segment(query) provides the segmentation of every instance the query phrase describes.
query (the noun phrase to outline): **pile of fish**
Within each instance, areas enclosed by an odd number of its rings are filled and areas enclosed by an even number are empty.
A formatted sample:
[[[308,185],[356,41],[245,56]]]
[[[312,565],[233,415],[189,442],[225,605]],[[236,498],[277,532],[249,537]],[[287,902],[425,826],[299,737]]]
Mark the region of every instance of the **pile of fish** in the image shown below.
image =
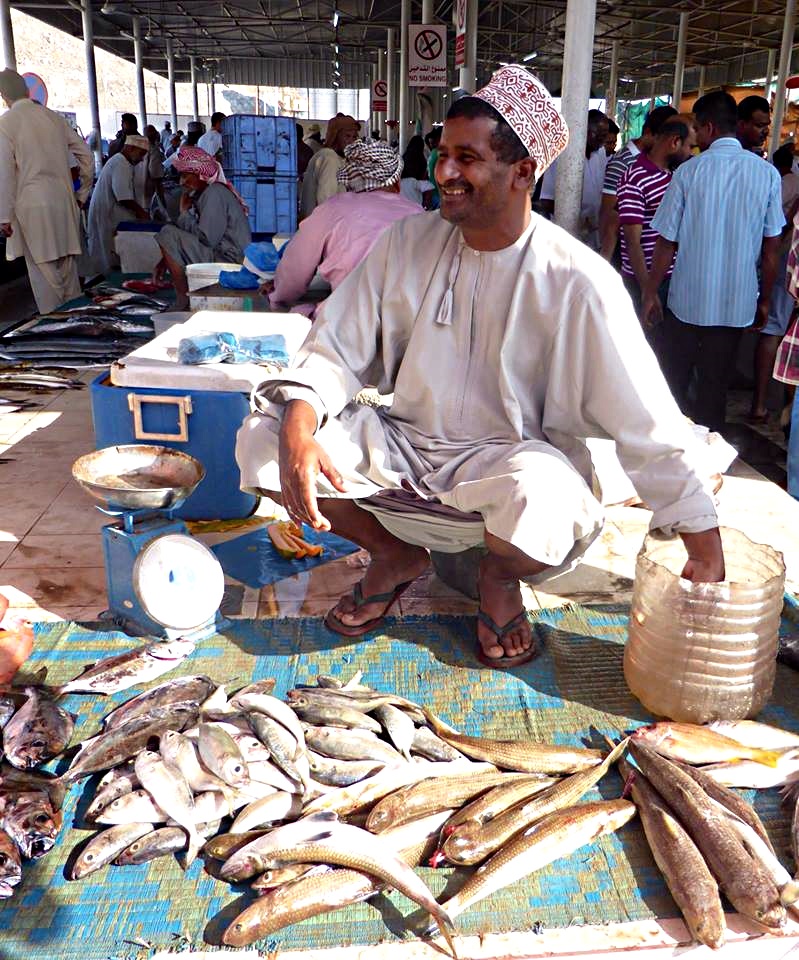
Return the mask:
[[[84,387],[84,383],[61,372],[29,371],[4,368],[0,365],[0,389],[8,391],[19,391],[45,392],[68,389],[80,389]]]
[[[799,783],[799,736],[753,721],[718,722],[707,727],[665,722],[638,729],[629,739],[629,750],[637,769],[623,761],[619,764],[639,813],[648,844],[695,941],[716,949],[724,943],[725,923],[719,890],[739,913],[770,929],[782,927],[786,919],[786,907],[799,910],[799,810],[797,806]],[[753,808],[728,786],[732,780],[736,785],[765,787],[783,784],[786,788],[786,799],[793,808],[791,837],[798,878],[794,880],[778,859],[764,826]]]
[[[69,745],[74,729],[74,717],[56,703],[54,699],[42,691],[29,687],[22,693],[13,692],[0,695],[0,728],[2,732],[2,762],[0,766],[0,898],[10,898],[21,879],[23,859],[38,859],[52,849],[62,825],[61,810],[65,789],[56,778],[34,769],[61,753]]]

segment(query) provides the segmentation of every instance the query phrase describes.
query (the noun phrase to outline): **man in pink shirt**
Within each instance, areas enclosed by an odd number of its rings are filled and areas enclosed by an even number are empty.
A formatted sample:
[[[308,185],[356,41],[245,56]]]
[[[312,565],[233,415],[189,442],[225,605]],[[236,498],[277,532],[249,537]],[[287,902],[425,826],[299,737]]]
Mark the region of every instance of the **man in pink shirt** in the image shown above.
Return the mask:
[[[345,164],[336,176],[349,192],[332,197],[319,206],[301,222],[298,232],[286,247],[272,283],[265,286],[273,309],[285,309],[296,304],[296,310],[312,317],[317,307],[300,303],[317,271],[335,289],[363,260],[386,229],[398,220],[425,212],[419,205],[403,197],[399,191],[403,161],[387,143],[358,141],[345,148]]]

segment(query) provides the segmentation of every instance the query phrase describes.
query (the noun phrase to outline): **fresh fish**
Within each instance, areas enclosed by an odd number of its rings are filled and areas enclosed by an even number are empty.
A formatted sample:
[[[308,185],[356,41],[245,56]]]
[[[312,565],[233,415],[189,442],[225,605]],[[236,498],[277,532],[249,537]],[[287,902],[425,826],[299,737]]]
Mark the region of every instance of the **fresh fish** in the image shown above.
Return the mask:
[[[479,774],[465,771],[459,775],[441,776],[408,785],[386,796],[373,807],[366,820],[366,829],[375,833],[381,833],[389,829],[448,808],[458,807],[508,779],[520,778],[525,775],[497,771]]]
[[[114,862],[118,865],[135,865],[147,862],[170,854],[184,852],[188,846],[188,834],[183,828],[175,826],[166,826],[157,829],[136,840],[119,855]],[[203,837],[207,837],[215,833],[219,827],[219,821],[209,824],[199,824],[196,831]]]
[[[620,761],[619,770],[628,785],[637,808],[649,847],[694,940],[715,949],[724,944],[726,924],[717,884],[702,855],[672,810],[640,771],[635,771],[624,761]]]
[[[188,737],[176,731],[168,731],[161,736],[160,743],[160,750],[162,757],[167,764],[176,768],[182,775],[193,792],[198,793],[214,790],[228,796],[230,788],[227,783],[204,767],[200,762],[195,745]]]
[[[225,685],[222,684],[215,687],[215,688],[200,705],[200,717],[204,720],[220,720],[227,716],[236,713],[236,709],[229,704]]]
[[[465,759],[465,755],[444,741],[426,726],[419,726],[415,731],[411,747],[411,752],[431,761],[444,762]]]
[[[0,766],[0,793],[13,792],[44,791],[48,796],[53,810],[60,810],[63,804],[66,789],[59,779],[53,775],[40,770],[21,770],[3,762]]]
[[[10,764],[21,769],[28,769],[37,766],[58,755],[67,747],[74,731],[74,717],[48,696],[32,687],[26,687],[27,699],[3,728],[3,751]]]
[[[420,706],[400,696],[394,694],[377,692],[369,689],[363,690],[356,688],[349,689],[345,686],[337,690],[318,687],[307,687],[288,691],[287,696],[288,702],[292,703],[296,698],[310,698],[320,703],[324,703],[330,706],[336,706],[354,708],[369,713],[381,705],[390,704],[405,710],[418,722],[424,723],[424,715]]]
[[[300,756],[307,760],[304,756],[304,750],[300,750],[298,741],[287,728],[269,716],[258,713],[252,713],[248,718],[253,731],[261,742],[268,748],[274,762],[293,780],[306,784],[308,777],[307,770],[304,777],[297,763]]]
[[[170,817],[163,808],[159,806],[147,790],[140,788],[131,791],[117,798],[109,803],[94,816],[95,822],[106,825],[113,825],[136,822],[165,823]]]
[[[382,838],[357,827],[341,823],[333,823],[326,828],[322,826],[305,841],[288,843],[285,847],[273,850],[265,865],[266,869],[297,862],[328,863],[355,869],[380,879],[415,902],[433,917],[449,946],[453,956],[457,957],[452,938],[454,929],[450,916],[435,900],[423,880],[395,852]]]
[[[94,836],[89,842],[77,858],[71,872],[70,879],[79,880],[95,872],[113,861],[136,840],[152,832],[154,828],[153,823],[129,823],[111,827]]]
[[[151,713],[134,718],[121,726],[83,742],[71,765],[60,779],[62,783],[69,784],[96,772],[108,770],[138,755],[151,741],[170,729],[181,729],[196,719],[198,709],[185,704],[178,704],[153,709]]]
[[[619,829],[635,815],[636,810],[633,804],[624,800],[613,800],[579,805],[553,813],[531,826],[511,841],[472,874],[460,891],[443,904],[445,910],[453,918],[478,901],[530,874],[548,864],[572,853],[581,847]]]
[[[718,783],[701,769],[674,761],[681,769],[695,780],[712,799],[720,803],[754,829],[773,854],[774,850],[765,827],[752,806],[736,793]]]
[[[229,734],[214,723],[200,723],[199,728],[198,745],[200,757],[205,766],[228,784],[235,787],[246,782],[248,778],[247,764],[240,749]]]
[[[315,727],[304,723],[303,730],[307,746],[316,752],[332,758],[347,760],[377,760],[392,766],[404,765],[406,761],[397,751],[367,731],[357,731],[335,727]]]
[[[476,864],[496,851],[513,836],[544,817],[575,803],[608,772],[610,766],[620,758],[627,746],[625,739],[609,753],[598,767],[589,768],[564,779],[540,794],[509,809],[484,825],[473,821],[468,821],[455,828],[442,845],[442,852],[448,861],[457,865]]]
[[[603,756],[600,751],[575,747],[559,746],[527,740],[496,740],[467,736],[455,732],[425,708],[425,717],[434,731],[439,737],[471,758],[491,763],[500,768],[533,773],[574,773],[602,763]]]
[[[86,811],[86,817],[89,821],[94,819],[114,801],[134,791],[140,784],[136,774],[133,759],[115,768],[103,777],[99,784],[92,801]]]
[[[286,776],[283,772],[269,760],[248,760],[245,754],[247,762],[247,770],[250,782],[259,782],[272,786],[278,790],[293,793],[301,793],[303,789],[302,785]]]
[[[47,853],[53,846],[63,823],[61,812],[54,810],[46,792],[38,790],[32,791],[8,792],[0,793],[0,826],[14,841],[23,856],[28,859],[36,859]]]
[[[772,767],[776,767],[780,756],[778,752],[748,747],[705,726],[665,721],[637,729],[632,735],[632,741],[646,745],[672,760],[677,760],[696,765],[729,761],[750,760]]]
[[[383,769],[385,765],[383,761],[365,760],[338,760],[323,756],[308,750],[308,756],[311,774],[318,782],[331,786],[348,786],[361,781]]]
[[[290,703],[293,710],[304,721],[313,725],[365,729],[378,734],[382,733],[382,727],[379,722],[362,711],[352,707],[335,705],[317,701],[312,698],[300,695],[292,697]],[[413,722],[402,714],[412,726]]]
[[[0,899],[4,899],[13,895],[14,887],[19,884],[22,874],[20,852],[12,839],[4,830],[0,830]]]
[[[672,809],[678,813],[681,822],[699,849],[724,894],[738,912],[768,927],[779,927],[785,922],[785,910],[781,903],[776,885],[759,863],[752,858],[731,828],[719,815],[711,800],[697,783],[673,763],[643,743],[630,739],[630,750],[639,768]]]
[[[276,792],[243,808],[234,821],[230,829],[230,833],[241,833],[267,825],[271,826],[281,821],[297,819],[302,809],[302,801],[296,794]]]
[[[246,714],[261,713],[283,725],[293,736],[299,746],[303,741],[303,732],[299,720],[294,712],[287,704],[259,689],[246,688],[236,693],[230,700],[231,705]]]
[[[516,805],[537,795],[557,784],[557,779],[545,775],[505,774],[503,781],[464,806],[451,817],[444,828],[444,836],[448,836],[462,823],[471,822],[485,824]]]
[[[184,777],[176,767],[168,766],[157,753],[144,750],[135,759],[135,771],[141,783],[157,804],[174,820],[187,831],[189,841],[186,859],[187,865],[192,863],[202,846],[202,839],[196,829],[197,821],[193,793]]]
[[[0,731],[4,728],[13,715],[17,708],[16,701],[11,696],[5,695],[0,695]]]
[[[252,889],[260,893],[267,891],[305,876],[312,872],[316,874],[329,872],[332,868],[323,864],[293,864],[285,867],[269,870],[254,879],[250,885]]]
[[[186,676],[168,680],[130,699],[105,716],[103,723],[104,729],[109,730],[116,728],[133,718],[150,712],[153,708],[165,706],[169,704],[183,702],[187,703],[196,702],[199,706],[208,696],[215,686],[214,682],[205,676]]]
[[[799,734],[792,733],[760,722],[748,720],[736,721],[713,721],[708,725],[710,729],[719,734],[751,748],[770,750],[779,750],[789,748],[799,748]]]
[[[278,791],[272,785],[249,779],[246,782],[235,788],[228,787],[228,790],[235,790],[236,795],[246,796],[249,803],[264,799],[277,793],[287,793],[293,796],[298,795],[298,791]]]
[[[268,869],[267,862],[275,851],[288,844],[298,844],[318,835],[320,831],[325,829],[338,820],[334,813],[318,813],[265,832],[229,855],[220,871],[220,877],[225,880],[236,882],[252,878]]]
[[[400,754],[410,761],[412,758],[410,753],[414,740],[416,729],[414,722],[408,714],[391,704],[385,704],[378,707],[373,711],[375,716]]]
[[[701,771],[725,787],[764,789],[787,784],[799,778],[799,749],[785,751],[779,757],[776,767],[769,767],[755,761],[728,762],[705,765]]]
[[[260,694],[269,695],[273,693],[276,683],[275,678],[264,678],[247,685],[237,690],[234,696],[256,695]]]
[[[166,642],[156,641],[124,653],[104,659],[86,668],[78,677],[58,688],[58,695],[74,692],[85,692],[111,694],[150,681],[173,669],[195,650],[195,644],[189,639],[182,638]]]
[[[234,834],[230,833],[220,834],[208,840],[203,849],[203,853],[215,859],[226,861],[234,854],[257,839],[261,838],[268,834],[271,830],[261,829]]]

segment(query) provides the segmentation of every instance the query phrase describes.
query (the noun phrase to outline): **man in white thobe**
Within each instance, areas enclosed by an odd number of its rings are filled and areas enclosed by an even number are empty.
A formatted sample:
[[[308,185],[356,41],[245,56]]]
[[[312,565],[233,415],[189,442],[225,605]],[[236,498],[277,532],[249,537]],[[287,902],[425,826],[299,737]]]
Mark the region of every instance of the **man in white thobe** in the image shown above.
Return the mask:
[[[149,215],[142,205],[143,198],[143,178],[137,181],[136,168],[148,154],[150,145],[146,138],[138,135],[128,135],[121,151],[109,159],[103,168],[91,198],[88,220],[88,246],[94,269],[98,273],[108,273],[117,267],[119,262],[114,247],[114,237],[118,226],[122,221],[149,220]],[[137,194],[137,182],[140,188]]]
[[[79,207],[87,198],[92,186],[94,167],[92,155],[88,147],[62,116],[29,99],[24,79],[14,71],[4,69],[0,74],[0,94],[10,109],[0,119],[0,231],[7,237],[6,256],[8,260],[25,256],[31,287],[40,313],[44,314],[80,294],[78,260],[81,254],[80,218]],[[70,153],[74,156],[80,171],[81,188],[75,193],[70,168]]]
[[[254,392],[254,410],[239,432],[237,452],[243,487],[278,495],[292,518],[352,539],[371,552],[371,563],[361,584],[330,611],[325,622],[335,632],[354,637],[373,629],[408,583],[426,570],[429,560],[423,536],[407,535],[374,506],[389,491],[412,509],[414,499],[439,514],[455,511],[464,525],[476,526],[486,553],[480,564],[477,657],[484,663],[507,668],[535,656],[531,627],[525,616],[519,581],[546,577],[579,558],[602,529],[602,508],[590,489],[593,469],[582,437],[615,438],[620,461],[653,512],[652,528],[683,538],[689,557],[683,575],[698,582],[723,580],[724,564],[713,499],[703,480],[691,432],[670,394],[620,278],[606,262],[555,225],[530,213],[530,185],[564,147],[569,132],[541,82],[519,67],[505,67],[480,92],[453,104],[445,124],[436,171],[442,211],[408,218],[389,228],[366,258],[326,302],[293,367],[269,378]],[[390,407],[379,410],[350,402],[367,383],[394,397]]]

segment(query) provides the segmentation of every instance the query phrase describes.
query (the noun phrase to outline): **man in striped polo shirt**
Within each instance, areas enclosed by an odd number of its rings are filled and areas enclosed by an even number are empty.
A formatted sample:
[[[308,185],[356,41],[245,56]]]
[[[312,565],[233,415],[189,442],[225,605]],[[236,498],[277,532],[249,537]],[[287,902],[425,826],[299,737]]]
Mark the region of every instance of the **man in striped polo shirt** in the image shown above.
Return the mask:
[[[690,412],[694,420],[717,432],[724,429],[727,391],[743,329],[752,326],[761,330],[767,321],[777,269],[780,238],[785,220],[782,209],[780,176],[775,167],[743,148],[735,136],[738,119],[736,100],[721,90],[701,97],[694,106],[699,147],[705,152],[677,169],[651,225],[659,233],[644,295],[642,317],[651,322],[664,321],[662,369],[677,401],[686,413],[688,390],[694,368],[697,374],[696,396]],[[665,319],[657,290],[674,260]],[[758,289],[757,261],[762,262]]]
[[[617,202],[621,234],[622,278],[640,315],[642,301],[642,292],[646,285],[658,234],[652,229],[651,224],[671,180],[673,170],[690,157],[696,142],[695,127],[691,118],[677,116],[667,121],[655,137],[648,153],[641,153],[624,175],[617,193]],[[647,337],[660,360],[658,328],[645,326]],[[659,291],[662,304],[666,306],[668,283],[673,268],[670,264]]]

